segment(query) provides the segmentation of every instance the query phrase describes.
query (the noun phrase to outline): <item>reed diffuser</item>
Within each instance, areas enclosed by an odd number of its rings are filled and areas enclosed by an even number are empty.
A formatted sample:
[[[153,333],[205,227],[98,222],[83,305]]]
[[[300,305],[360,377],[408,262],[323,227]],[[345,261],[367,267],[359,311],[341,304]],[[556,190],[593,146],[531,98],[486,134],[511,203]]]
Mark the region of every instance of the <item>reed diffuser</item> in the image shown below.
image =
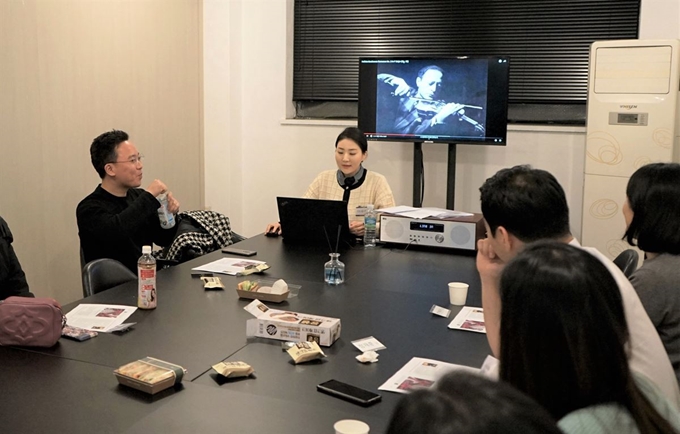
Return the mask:
[[[331,252],[329,255],[331,259],[324,264],[324,279],[327,284],[334,285],[338,285],[344,282],[345,266],[339,259],[340,254],[338,252],[340,235],[342,227],[339,225],[338,227],[336,243],[335,249],[333,250],[325,227],[324,225],[324,230]]]

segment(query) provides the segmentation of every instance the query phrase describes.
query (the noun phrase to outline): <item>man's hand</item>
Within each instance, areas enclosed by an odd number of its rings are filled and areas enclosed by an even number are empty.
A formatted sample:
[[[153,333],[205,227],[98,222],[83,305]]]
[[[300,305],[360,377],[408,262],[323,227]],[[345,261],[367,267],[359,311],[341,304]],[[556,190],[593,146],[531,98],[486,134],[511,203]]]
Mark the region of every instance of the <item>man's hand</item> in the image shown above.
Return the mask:
[[[146,189],[147,191],[155,197],[167,191],[167,187],[163,182],[158,179],[155,179]]]
[[[480,239],[477,243],[477,249],[478,249],[476,261],[477,268],[483,282],[484,281],[499,283],[502,271],[505,264],[496,254],[488,240],[489,239]]]
[[[364,222],[362,221],[350,221],[349,224],[349,228],[351,233],[357,236],[363,236],[364,234]]]
[[[378,79],[391,86],[397,88],[392,92],[396,96],[402,96],[407,94],[411,89],[404,79],[390,74],[379,74]]]
[[[443,123],[449,116],[453,114],[458,112],[466,106],[463,104],[453,103],[449,103],[443,106],[437,115],[433,117],[431,122],[432,126]]]
[[[275,223],[268,224],[265,230],[265,233],[275,233],[280,235],[281,233],[281,226],[279,222]]]
[[[167,195],[168,207],[167,205],[168,210],[171,214],[175,214],[179,211],[180,205],[179,200],[175,199],[171,192],[168,192]]]
[[[480,277],[482,289],[482,306],[484,310],[484,317],[487,334],[487,339],[494,355],[498,358],[500,350],[500,332],[501,310],[500,283],[500,277],[505,264],[497,255],[490,244],[488,239],[480,239],[477,243],[477,250],[478,248],[476,263]]]

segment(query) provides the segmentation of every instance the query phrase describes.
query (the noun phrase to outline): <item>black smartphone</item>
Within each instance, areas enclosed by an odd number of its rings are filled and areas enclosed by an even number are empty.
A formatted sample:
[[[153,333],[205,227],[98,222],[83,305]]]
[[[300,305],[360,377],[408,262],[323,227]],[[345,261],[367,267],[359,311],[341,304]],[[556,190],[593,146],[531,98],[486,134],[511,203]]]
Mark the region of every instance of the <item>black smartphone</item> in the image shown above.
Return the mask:
[[[241,249],[231,247],[227,247],[220,250],[224,253],[228,253],[243,256],[253,256],[257,254],[257,252],[253,250],[249,250]]]
[[[335,380],[330,380],[318,385],[316,390],[362,406],[369,406],[378,402],[381,400],[381,395],[370,391],[366,390]]]

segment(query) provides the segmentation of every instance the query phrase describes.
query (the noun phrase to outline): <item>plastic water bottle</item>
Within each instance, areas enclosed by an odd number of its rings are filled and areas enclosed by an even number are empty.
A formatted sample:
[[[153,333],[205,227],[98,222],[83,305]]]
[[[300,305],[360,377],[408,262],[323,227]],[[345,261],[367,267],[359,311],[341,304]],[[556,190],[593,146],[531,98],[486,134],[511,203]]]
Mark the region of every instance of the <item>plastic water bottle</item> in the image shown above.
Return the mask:
[[[376,213],[374,209],[374,205],[368,204],[366,213],[364,217],[364,240],[363,242],[365,247],[376,247],[376,232],[377,218]]]
[[[161,226],[164,229],[169,229],[175,226],[175,219],[173,214],[168,211],[168,204],[167,195],[164,193],[158,196],[157,199],[160,203],[161,206],[158,209],[158,214]]]
[[[152,309],[156,308],[157,304],[156,277],[156,260],[151,254],[151,246],[143,246],[142,250],[143,254],[138,261],[138,307],[141,309]]]

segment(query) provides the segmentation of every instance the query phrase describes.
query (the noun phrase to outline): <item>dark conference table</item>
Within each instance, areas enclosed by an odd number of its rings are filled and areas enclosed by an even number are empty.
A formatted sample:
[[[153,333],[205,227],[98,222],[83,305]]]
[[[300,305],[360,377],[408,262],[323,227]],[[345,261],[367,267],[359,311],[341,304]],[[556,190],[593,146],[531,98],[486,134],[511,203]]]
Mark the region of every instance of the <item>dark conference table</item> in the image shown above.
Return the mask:
[[[480,284],[472,252],[434,252],[396,246],[365,249],[361,245],[341,250],[341,259],[346,265],[346,283],[334,287],[323,283],[323,264],[329,259],[327,247],[292,246],[262,235],[240,242],[237,247],[259,251],[253,259],[265,261],[272,267],[262,276],[246,277],[221,276],[225,291],[204,291],[202,280],[191,276],[190,268],[227,256],[218,251],[158,273],[158,308],[150,311],[137,310],[126,322],[138,322],[134,329],[124,335],[104,334],[82,343],[63,339],[53,348],[39,349],[0,347],[0,388],[5,404],[0,409],[0,421],[4,432],[80,432],[133,433],[152,432],[293,433],[332,433],[333,422],[346,418],[358,419],[370,424],[372,433],[384,432],[400,394],[376,390],[414,356],[475,367],[480,367],[489,350],[485,335],[446,328],[459,308],[448,304],[447,282],[462,281],[470,283],[467,305],[481,306]],[[299,295],[280,304],[266,303],[272,308],[341,318],[342,336],[330,347],[322,347],[328,358],[295,366],[281,347],[281,341],[246,337],[245,324],[252,316],[242,308],[252,300],[239,299],[234,289],[238,281],[260,277],[279,278],[301,286]],[[112,371],[120,366],[148,355],[184,366],[189,372],[181,386],[151,396],[118,385]],[[316,384],[333,378],[382,394],[381,403],[365,408],[316,392]],[[65,306],[64,313],[81,303],[136,305],[136,282],[131,282]],[[252,365],[256,372],[252,378],[225,380],[209,368],[221,360],[240,360]],[[354,359],[360,353],[350,341],[373,335],[386,346],[375,364],[361,364]],[[453,308],[450,318],[437,317],[428,312],[433,304]]]

